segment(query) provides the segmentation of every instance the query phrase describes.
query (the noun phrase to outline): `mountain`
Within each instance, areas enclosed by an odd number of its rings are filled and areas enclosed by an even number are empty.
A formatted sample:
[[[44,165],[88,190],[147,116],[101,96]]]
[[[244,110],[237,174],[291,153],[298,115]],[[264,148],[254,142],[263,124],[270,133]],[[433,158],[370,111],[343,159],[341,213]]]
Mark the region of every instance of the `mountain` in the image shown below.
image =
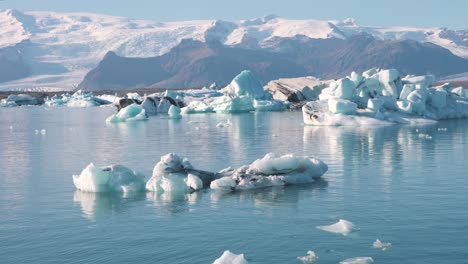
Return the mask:
[[[308,39],[321,40],[346,40],[356,35],[367,33],[377,40],[387,41],[412,40],[422,43],[430,42],[445,48],[460,57],[468,58],[468,44],[466,40],[466,30],[455,31],[443,28],[387,27],[364,27],[349,19],[344,21],[298,20],[291,20],[274,16],[268,16],[256,19],[229,22],[220,20],[169,22],[162,22],[132,19],[105,15],[84,13],[24,12],[16,10],[2,10],[0,14],[0,49],[14,47],[21,43],[21,62],[28,70],[26,75],[11,75],[14,80],[0,80],[0,90],[13,89],[71,89],[80,82],[87,73],[98,65],[101,60],[110,50],[120,57],[155,57],[165,55],[184,39],[191,39],[206,43],[216,42],[229,47],[272,52],[271,46],[278,39],[294,39],[300,36]],[[9,68],[11,61],[1,60],[2,67]],[[274,46],[277,50],[286,48]]]
[[[244,69],[249,69],[265,82],[275,79],[305,76],[310,75],[326,79],[343,77],[354,71],[361,72],[373,67],[386,68],[398,68],[402,74],[433,74],[438,76],[450,74],[468,70],[468,60],[456,56],[446,49],[431,43],[422,43],[411,40],[378,40],[367,34],[359,34],[346,39],[311,39],[303,36],[291,38],[278,38],[271,42],[269,48],[258,49],[254,50],[235,46],[227,46],[217,42],[204,42],[192,40],[184,40],[169,52],[161,56],[149,58],[127,58],[118,56],[112,52],[108,53],[94,70],[89,72],[79,86],[80,89],[91,91],[96,90],[122,90],[140,87],[177,88],[206,86],[213,82],[223,86],[229,83],[234,76]]]

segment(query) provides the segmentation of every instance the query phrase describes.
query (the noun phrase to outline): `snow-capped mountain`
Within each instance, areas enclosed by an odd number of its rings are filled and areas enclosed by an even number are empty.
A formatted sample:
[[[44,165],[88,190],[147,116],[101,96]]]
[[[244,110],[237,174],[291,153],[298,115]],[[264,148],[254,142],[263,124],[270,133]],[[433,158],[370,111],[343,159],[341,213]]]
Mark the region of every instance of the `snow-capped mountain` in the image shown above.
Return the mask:
[[[162,55],[167,53],[184,39],[192,39],[203,42],[217,41],[225,45],[251,49],[264,49],[270,47],[275,40],[293,38],[300,36],[312,39],[346,39],[354,35],[365,32],[378,39],[393,40],[409,39],[421,42],[431,42],[446,48],[458,56],[468,58],[468,44],[466,40],[467,31],[453,31],[441,28],[379,27],[359,27],[353,20],[337,21],[303,20],[291,20],[273,16],[267,16],[262,18],[232,22],[216,20],[172,22],[161,22],[85,13],[23,12],[15,10],[2,10],[0,14],[0,62],[26,67],[11,80],[11,74],[0,80],[9,80],[0,83],[0,90],[30,89],[53,89],[68,90],[79,84],[88,71],[96,67],[107,52],[112,51],[122,57],[153,57]],[[16,50],[14,59],[4,59],[6,53],[11,54],[11,48]]]

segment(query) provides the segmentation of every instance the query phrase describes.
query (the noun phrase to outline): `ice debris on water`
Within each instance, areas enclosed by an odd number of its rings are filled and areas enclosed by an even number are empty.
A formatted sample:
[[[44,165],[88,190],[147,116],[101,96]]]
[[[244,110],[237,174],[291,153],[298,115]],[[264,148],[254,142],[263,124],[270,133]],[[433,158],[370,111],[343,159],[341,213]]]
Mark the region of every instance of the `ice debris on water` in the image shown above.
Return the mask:
[[[232,191],[285,185],[311,183],[317,180],[328,170],[328,166],[323,162],[315,158],[303,157],[298,157],[292,154],[277,156],[273,153],[268,153],[261,159],[256,160],[252,164],[243,166],[235,170],[228,168],[218,173],[219,179],[212,181],[210,187],[213,189],[228,190]]]
[[[337,233],[345,235],[347,235],[352,232],[359,230],[355,225],[355,224],[349,221],[342,219],[340,219],[337,223],[329,225],[323,226],[317,226],[317,228],[328,232]]]
[[[145,182],[144,176],[122,165],[115,165],[103,167],[98,167],[91,163],[82,171],[80,175],[73,175],[73,180],[75,187],[79,190],[87,192],[136,192],[144,190]]]
[[[373,242],[373,248],[380,249],[383,251],[385,251],[391,248],[392,244],[387,242],[381,242],[378,238],[377,240]]]
[[[42,135],[46,135],[47,132],[46,129],[42,129],[38,130],[40,129],[35,129],[35,134],[37,135],[41,134]]]
[[[373,258],[371,257],[354,257],[356,258],[351,258],[340,261],[340,264],[373,264],[374,262]]]
[[[231,124],[230,120],[223,120],[225,121],[221,121],[215,126],[219,128],[231,127],[232,126],[232,122]]]
[[[248,263],[244,257],[244,254],[241,254],[237,255],[233,253],[228,250],[226,250],[220,258],[216,259],[213,263],[214,264],[248,264]]]
[[[118,113],[111,116],[106,119],[106,122],[111,123],[125,122],[132,121],[143,121],[148,119],[148,118],[145,111],[140,105],[136,104],[132,104],[122,109],[118,112]]]
[[[428,134],[420,133],[418,135],[419,138],[428,139],[428,140],[432,139],[432,136]]]
[[[305,256],[303,256],[297,257],[298,260],[304,263],[311,263],[315,262],[318,258],[315,253],[314,251],[307,251],[307,255]]]
[[[156,165],[153,170],[153,174],[146,184],[146,190],[158,193],[166,192],[177,193],[187,193],[202,189],[206,185],[212,180],[213,174],[211,173],[198,170],[195,170],[188,160],[173,153],[171,153],[161,157],[160,161]]]

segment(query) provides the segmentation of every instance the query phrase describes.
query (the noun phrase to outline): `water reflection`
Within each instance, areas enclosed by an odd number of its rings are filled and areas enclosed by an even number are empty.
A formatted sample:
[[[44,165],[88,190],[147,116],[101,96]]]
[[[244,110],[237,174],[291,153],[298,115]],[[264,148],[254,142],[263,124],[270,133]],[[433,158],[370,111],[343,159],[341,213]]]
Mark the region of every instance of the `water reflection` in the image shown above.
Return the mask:
[[[197,204],[201,201],[204,194],[204,190],[190,193],[175,193],[165,192],[161,193],[151,192],[146,193],[146,199],[153,202],[153,207],[157,209],[159,213],[177,214],[178,213],[191,211],[191,207]]]
[[[212,207],[216,207],[221,206],[223,200],[235,200],[241,204],[252,203],[255,208],[287,207],[296,207],[302,195],[317,195],[320,193],[325,191],[328,184],[327,180],[320,179],[313,183],[301,185],[297,185],[281,186],[235,192],[229,192],[217,190],[212,190],[210,195]]]
[[[74,203],[78,203],[80,204],[83,215],[90,219],[94,219],[100,216],[104,216],[109,214],[125,212],[130,204],[134,202],[141,201],[145,199],[145,193],[133,193],[129,194],[125,193],[98,193],[84,192],[77,190],[74,194],[73,199]]]

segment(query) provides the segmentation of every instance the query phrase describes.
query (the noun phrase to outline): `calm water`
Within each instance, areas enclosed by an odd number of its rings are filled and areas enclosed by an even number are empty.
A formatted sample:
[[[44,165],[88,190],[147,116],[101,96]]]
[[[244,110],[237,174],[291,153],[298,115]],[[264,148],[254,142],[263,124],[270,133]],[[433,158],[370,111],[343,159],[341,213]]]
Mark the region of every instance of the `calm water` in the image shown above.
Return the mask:
[[[251,263],[299,263],[295,257],[306,255],[307,250],[314,250],[320,259],[317,263],[336,263],[348,257],[371,256],[378,263],[468,263],[468,120],[444,122],[420,127],[394,126],[376,128],[334,127],[303,127],[301,112],[243,114],[239,115],[190,115],[179,121],[153,116],[148,122],[108,125],[104,121],[115,109],[109,108],[73,109],[61,108],[14,108],[0,110],[0,263],[211,263],[226,250],[244,254]],[[320,184],[223,194],[207,190],[184,196],[142,194],[129,196],[75,192],[71,176],[79,173],[90,161],[98,165],[123,164],[149,176],[160,156],[170,152],[175,152],[188,158],[195,168],[214,171],[227,167],[247,164],[269,152],[316,156],[330,165],[324,183]],[[334,223],[341,218],[350,220],[360,227],[360,231],[347,236],[320,231],[316,226]],[[377,238],[394,246],[386,252],[371,248]],[[232,127],[218,128],[215,124],[230,119]],[[430,135],[432,139],[418,136],[422,133]]]

